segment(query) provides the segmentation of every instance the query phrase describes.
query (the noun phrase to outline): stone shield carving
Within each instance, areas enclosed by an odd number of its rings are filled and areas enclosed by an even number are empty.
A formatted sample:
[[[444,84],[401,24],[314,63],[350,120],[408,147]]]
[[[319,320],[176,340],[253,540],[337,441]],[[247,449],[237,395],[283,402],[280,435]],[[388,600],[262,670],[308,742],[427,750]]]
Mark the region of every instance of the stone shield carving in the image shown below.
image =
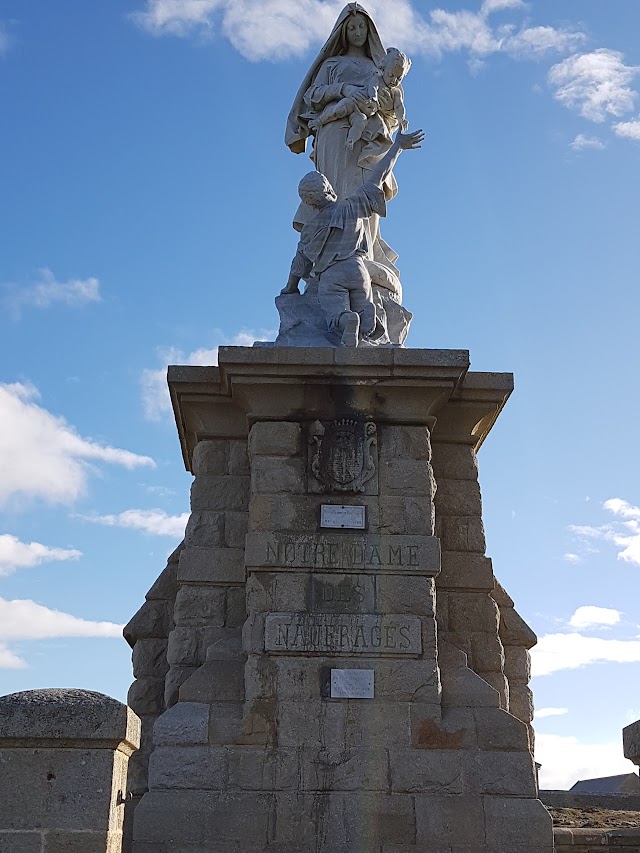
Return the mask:
[[[350,419],[339,419],[325,426],[317,420],[310,429],[310,466],[313,477],[320,483],[324,490],[343,492],[364,492],[366,484],[377,474],[377,428],[373,422],[363,422]]]

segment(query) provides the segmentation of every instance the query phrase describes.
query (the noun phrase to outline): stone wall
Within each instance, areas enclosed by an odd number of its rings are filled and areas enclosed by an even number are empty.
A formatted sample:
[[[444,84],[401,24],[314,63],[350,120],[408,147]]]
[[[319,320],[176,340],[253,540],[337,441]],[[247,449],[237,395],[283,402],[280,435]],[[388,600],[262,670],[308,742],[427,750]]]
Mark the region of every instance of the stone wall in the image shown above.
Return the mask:
[[[3,853],[121,853],[128,761],[140,742],[140,721],[126,706],[102,694],[81,690],[59,690],[52,689],[26,692],[0,697],[0,848]]]
[[[640,829],[596,829],[556,828],[554,831],[555,853],[607,853],[615,851],[619,853],[640,853]]]
[[[175,573],[176,589],[167,632],[147,638],[167,642],[162,715],[157,716],[161,665],[137,679],[153,698],[146,719],[154,725],[146,791],[135,811],[133,853],[353,853],[357,849],[380,853],[552,853],[551,821],[537,795],[527,722],[508,713],[511,692],[526,681],[522,665],[509,669],[504,646],[525,651],[531,637],[500,631],[516,611],[496,582],[486,557],[475,453],[508,395],[510,378],[467,372],[467,353],[423,351],[260,350],[223,348],[219,368],[177,368],[170,373],[170,386],[185,462],[195,476],[191,494],[192,512]],[[365,513],[364,529],[329,529],[321,524],[321,507]],[[354,472],[356,486],[343,485]]]

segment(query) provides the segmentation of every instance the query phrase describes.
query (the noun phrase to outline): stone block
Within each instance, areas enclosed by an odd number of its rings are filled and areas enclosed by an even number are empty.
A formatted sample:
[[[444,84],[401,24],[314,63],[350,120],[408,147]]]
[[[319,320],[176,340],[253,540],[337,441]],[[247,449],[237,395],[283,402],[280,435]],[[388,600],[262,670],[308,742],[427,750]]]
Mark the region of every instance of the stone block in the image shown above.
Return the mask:
[[[511,646],[504,647],[505,659],[504,671],[511,684],[528,684],[531,678],[531,657],[529,652],[525,647]]]
[[[411,726],[412,746],[416,749],[451,750],[455,751],[477,748],[478,744],[476,736],[473,712],[470,708],[447,708],[443,709],[438,705],[422,705],[414,704],[411,708]]]
[[[500,608],[507,607],[514,608],[514,602],[496,578],[492,596],[499,606]]]
[[[243,726],[243,702],[214,702],[210,704],[209,735],[209,742],[213,745],[224,745],[236,743],[242,732]]]
[[[220,476],[228,473],[229,449],[229,442],[226,440],[215,439],[215,440],[200,440],[194,449],[192,459],[192,473],[197,476],[204,475],[209,475]]]
[[[244,548],[245,538],[248,531],[249,516],[248,512],[241,512],[227,511],[224,517],[224,531],[225,535],[224,544],[230,548]]]
[[[164,693],[164,704],[162,709],[172,707],[178,700],[180,687],[198,668],[194,666],[171,666],[169,672],[165,678]]]
[[[388,778],[389,768],[387,751],[373,747],[348,750],[337,748],[318,750],[305,749],[302,754],[302,786],[304,791],[386,791],[388,787]]]
[[[178,570],[178,578],[181,583],[195,583],[225,584],[245,583],[244,553],[242,549],[236,548],[207,548],[191,547],[185,549],[181,555]]]
[[[477,482],[470,480],[452,480],[439,478],[437,484],[437,491],[435,496],[436,516],[440,514],[448,516],[482,516],[482,505],[480,488]]]
[[[519,646],[528,649],[532,648],[537,642],[537,637],[533,631],[514,609],[506,607],[500,608],[500,636],[504,646]]]
[[[420,496],[410,497],[395,495],[382,495],[379,501],[379,510],[380,514],[379,527],[380,531],[389,534],[406,534],[433,535],[435,520],[435,508],[430,498]]]
[[[433,447],[433,462],[434,470],[438,479],[463,480],[478,480],[478,466],[476,453],[472,446],[459,444],[434,442]]]
[[[268,749],[245,746],[235,746],[229,750],[228,760],[229,764],[229,790],[260,791],[274,791],[296,789],[301,776],[297,749]]]
[[[43,838],[41,832],[6,832],[0,829],[0,849],[4,853],[42,853],[43,849]]]
[[[530,747],[526,725],[511,714],[501,709],[493,708],[474,709],[478,745],[482,750],[493,751],[503,750],[513,752],[528,752]]]
[[[531,851],[548,846],[548,853],[552,853],[553,849],[552,819],[549,813],[538,799],[522,799],[514,797],[484,796],[485,826],[486,844],[493,851],[509,851],[514,850]]]
[[[172,626],[172,621],[169,603],[164,600],[151,600],[145,602],[125,627],[123,634],[131,646],[139,639],[166,638]]]
[[[416,576],[395,577],[387,575],[380,575],[376,580],[376,612],[381,613],[404,613],[427,617],[435,619],[435,584],[434,579]]]
[[[246,476],[225,476],[199,475],[194,481],[191,487],[191,508],[193,512],[203,510],[218,511],[222,510],[247,511],[249,500],[250,477]]]
[[[300,529],[311,529],[317,516],[319,501],[314,501],[313,505],[308,501],[301,502],[288,495],[254,495],[249,506],[249,532],[270,532],[277,529],[283,531],[293,531],[298,529],[298,523],[300,523]],[[301,512],[302,508],[307,512]]]
[[[276,494],[281,493],[289,495],[303,494],[305,490],[305,473],[302,459],[272,456],[257,456],[253,458],[251,473],[251,488],[252,494]]]
[[[184,546],[182,542],[169,557],[167,566],[161,573],[146,595],[147,601],[156,600],[172,600],[175,596],[177,587],[176,572],[179,555]]]
[[[220,638],[220,629],[215,627],[176,627],[169,637],[167,652],[167,659],[172,666],[198,666],[205,662],[208,647]]]
[[[482,555],[462,552],[442,551],[442,569],[437,581],[437,589],[444,589],[461,591],[466,590],[470,591],[474,590],[489,593],[493,590],[494,580],[492,561]]]
[[[109,749],[94,749],[54,748],[28,749],[13,748],[0,750],[0,762],[2,769],[2,795],[0,799],[0,826],[5,830],[31,831],[35,828],[57,828],[61,830],[107,831],[110,819],[110,795],[114,761],[113,752]]]
[[[246,596],[244,586],[230,587],[227,590],[225,609],[225,626],[231,628],[241,628],[245,621],[247,616],[246,607]]]
[[[507,680],[503,673],[499,672],[479,672],[484,680],[499,693],[500,699],[500,707],[505,710],[509,710],[509,685]]]
[[[529,688],[515,683],[510,689],[509,702],[509,710],[511,714],[526,723],[533,721],[534,711],[533,694]]]
[[[273,456],[280,457],[295,456],[301,454],[301,428],[298,423],[282,422],[260,422],[254,424],[249,435],[249,452],[252,457],[263,456]]]
[[[136,808],[134,820],[134,852],[139,842],[165,844],[172,852],[179,845],[200,844],[205,851],[212,839],[223,845],[227,840],[247,844],[263,844],[266,838],[271,817],[272,795],[248,792],[182,791],[153,791],[146,794]]]
[[[500,708],[500,695],[486,681],[470,669],[461,667],[448,671],[445,667],[441,667],[441,673],[443,688],[442,697],[443,707]]]
[[[398,458],[390,460],[380,460],[379,471],[379,487],[381,496],[419,496],[430,501],[435,491],[435,483],[429,462],[424,461]]]
[[[469,634],[479,632],[498,635],[498,623],[499,617],[498,606],[487,592],[465,592],[457,591],[449,593],[449,630],[463,634]]]
[[[225,623],[226,588],[219,586],[208,586],[184,584],[179,589],[176,598],[174,608],[174,619],[177,627],[190,626],[199,626],[222,627]]]
[[[390,750],[391,789],[396,792],[409,793],[425,793],[458,794],[463,792],[463,766],[461,753],[451,750]]]
[[[294,747],[304,743],[306,747],[329,749],[339,743],[346,748],[374,746],[380,749],[394,747],[409,749],[411,745],[410,734],[410,703],[396,702],[392,713],[381,713],[379,705],[375,702],[353,701],[348,703],[342,700],[334,701],[297,702],[291,701],[278,703],[276,709],[278,746],[283,747]]]
[[[164,678],[169,667],[166,656],[167,646],[167,641],[163,639],[139,639],[135,644],[132,654],[133,674],[136,679],[141,677]]]
[[[471,634],[471,658],[473,669],[479,673],[496,673],[502,675],[504,664],[504,650],[501,642],[497,634],[484,632]]]
[[[232,475],[246,476],[250,474],[248,450],[247,441],[243,439],[241,440],[229,440],[229,474]]]
[[[415,801],[417,833],[416,832],[417,849],[431,851],[431,845],[437,844],[444,845],[441,850],[449,850],[466,845],[470,851],[480,851],[484,837],[484,814],[482,801],[480,797],[466,794],[452,795],[416,794]],[[502,853],[507,853],[506,848]]]
[[[640,721],[637,721],[623,728],[623,742],[624,756],[635,764],[640,764]]]
[[[164,692],[165,680],[161,678],[152,678],[147,677],[136,679],[131,685],[128,692],[127,703],[138,716],[151,715],[156,715],[160,713],[164,710]]]
[[[225,545],[225,514],[220,511],[198,511],[191,513],[185,531],[185,547],[197,546],[202,547],[221,547]]]
[[[485,529],[481,518],[469,516],[442,516],[440,520],[441,524],[439,534],[442,540],[443,551],[459,551],[484,554],[486,547]]]
[[[244,701],[244,661],[226,661],[210,660],[200,667],[181,685],[179,693],[180,701],[191,702],[201,702]]]
[[[304,585],[310,590],[307,598],[308,609],[315,613],[371,613],[376,611],[376,577],[369,575],[360,575],[333,573],[329,574],[322,574],[316,573],[307,579]],[[291,599],[295,596],[287,595],[288,603],[282,605],[278,604],[277,609],[298,609],[291,606]],[[297,582],[296,586],[300,586],[300,579],[294,576],[291,580]],[[279,600],[281,595],[276,595]]]
[[[244,659],[244,653],[242,647],[242,628],[226,627],[217,631],[217,635],[206,648],[206,661],[214,661],[218,660],[227,661]]]
[[[158,746],[151,755],[149,762],[149,786],[150,790],[177,789],[220,790],[225,789],[228,776],[227,759],[227,750],[223,747],[195,746]]]
[[[106,853],[120,853],[121,847],[121,836],[117,833],[95,832],[67,832],[54,830],[45,834],[44,839],[43,853]]]
[[[425,426],[397,426],[384,424],[380,429],[378,444],[380,459],[391,462],[401,459],[419,460],[429,462],[431,458],[431,449],[429,433]]]
[[[518,797],[537,798],[537,792],[533,759],[528,751],[513,752],[503,751],[493,752],[482,751],[469,752],[463,756],[465,790],[471,793],[477,793]]]
[[[191,702],[179,702],[160,716],[156,721],[153,730],[153,741],[156,746],[190,746],[207,744],[208,740],[210,710],[208,704]]]

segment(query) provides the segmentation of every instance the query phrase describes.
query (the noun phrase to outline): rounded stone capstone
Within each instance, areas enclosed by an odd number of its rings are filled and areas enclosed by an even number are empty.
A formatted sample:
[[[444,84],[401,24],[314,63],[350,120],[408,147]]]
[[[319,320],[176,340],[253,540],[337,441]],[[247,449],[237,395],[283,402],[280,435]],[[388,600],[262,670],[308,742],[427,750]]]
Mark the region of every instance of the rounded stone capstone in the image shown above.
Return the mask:
[[[0,697],[0,741],[56,741],[56,746],[73,746],[75,741],[81,741],[91,748],[117,748],[122,745],[132,750],[138,749],[140,741],[140,721],[130,708],[113,698],[98,692],[81,689],[51,688],[14,693]]]

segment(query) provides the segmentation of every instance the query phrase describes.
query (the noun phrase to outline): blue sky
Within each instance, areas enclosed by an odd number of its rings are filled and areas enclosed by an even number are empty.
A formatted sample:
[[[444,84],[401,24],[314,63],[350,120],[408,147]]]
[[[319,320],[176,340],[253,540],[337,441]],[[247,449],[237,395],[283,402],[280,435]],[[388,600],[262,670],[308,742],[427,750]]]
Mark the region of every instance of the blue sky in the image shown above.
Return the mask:
[[[317,0],[117,0],[107,2],[2,0],[0,24],[0,693],[53,685],[87,687],[124,699],[131,678],[128,648],[119,634],[181,538],[189,491],[162,377],[166,363],[213,363],[218,345],[272,338],[277,322],[273,299],[285,282],[297,239],[290,225],[298,180],[310,164],[283,146],[284,123],[296,89],[342,4]],[[452,0],[441,3],[377,0],[368,4],[386,44],[404,49],[414,60],[405,84],[409,123],[428,132],[424,149],[404,155],[396,169],[401,192],[390,206],[383,236],[399,253],[406,306],[415,313],[409,346],[470,349],[473,370],[514,371],[517,389],[479,455],[489,550],[497,576],[541,639],[534,658],[538,745],[543,787],[566,787],[579,778],[633,770],[622,757],[620,729],[640,716],[640,496],[637,445],[638,199],[640,195],[640,6],[637,1],[553,0]]]

